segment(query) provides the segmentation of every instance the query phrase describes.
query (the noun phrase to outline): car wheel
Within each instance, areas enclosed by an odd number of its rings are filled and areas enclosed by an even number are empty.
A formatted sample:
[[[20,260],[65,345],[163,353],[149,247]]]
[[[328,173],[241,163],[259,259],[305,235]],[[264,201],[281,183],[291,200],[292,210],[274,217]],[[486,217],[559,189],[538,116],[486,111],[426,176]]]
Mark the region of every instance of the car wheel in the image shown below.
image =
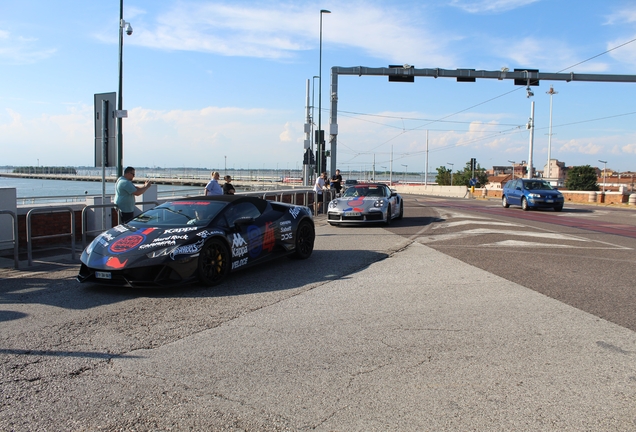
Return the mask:
[[[555,206],[554,209],[555,212],[559,212],[563,209],[563,205],[559,205],[561,206]]]
[[[510,204],[509,204],[505,195],[502,198],[502,204],[503,208],[509,208]]]
[[[296,232],[296,240],[294,257],[300,259],[306,259],[310,257],[313,251],[315,239],[315,231],[313,226],[310,222],[306,221],[301,221]]]
[[[392,210],[390,204],[387,209],[387,217],[385,223],[386,226],[389,226],[391,223],[391,218]]]
[[[401,202],[400,205],[400,211],[398,216],[397,219],[401,220],[403,217],[404,210],[403,209],[403,202]]]
[[[231,256],[228,248],[223,241],[216,239],[212,239],[205,244],[200,253],[198,264],[198,275],[201,282],[207,286],[213,286],[222,282],[229,273],[231,264]]]
[[[526,198],[524,196],[521,201],[521,207],[523,211],[527,211],[529,210],[529,206]]]

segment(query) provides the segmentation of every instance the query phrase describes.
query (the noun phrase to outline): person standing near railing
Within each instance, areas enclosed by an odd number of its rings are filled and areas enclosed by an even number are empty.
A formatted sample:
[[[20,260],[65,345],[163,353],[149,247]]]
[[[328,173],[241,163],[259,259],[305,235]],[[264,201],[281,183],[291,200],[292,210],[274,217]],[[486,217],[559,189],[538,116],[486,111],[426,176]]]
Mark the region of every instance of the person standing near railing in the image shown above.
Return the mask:
[[[220,175],[218,172],[214,171],[211,174],[211,179],[206,186],[204,191],[206,195],[223,195],[223,190],[221,186],[218,182]]]
[[[317,207],[316,214],[322,213],[324,198],[324,192],[327,188],[328,177],[326,172],[322,172],[320,176],[316,180],[314,187],[314,191],[317,195]]]
[[[135,169],[129,166],[125,168],[123,176],[118,179],[115,186],[115,194],[114,201],[121,213],[121,219],[120,223],[126,223],[134,218],[135,202],[135,196],[138,196],[142,194],[150,188],[151,184],[150,180],[146,180],[143,186],[135,186],[132,182],[135,175]]]

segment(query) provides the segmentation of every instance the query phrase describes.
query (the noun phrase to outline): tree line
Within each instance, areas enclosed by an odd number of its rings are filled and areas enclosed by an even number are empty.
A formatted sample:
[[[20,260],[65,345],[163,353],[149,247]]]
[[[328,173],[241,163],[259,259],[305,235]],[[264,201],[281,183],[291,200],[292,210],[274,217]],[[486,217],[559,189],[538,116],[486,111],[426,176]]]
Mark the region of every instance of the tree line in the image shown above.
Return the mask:
[[[437,172],[436,181],[438,185],[445,186],[451,185],[469,187],[471,178],[475,178],[475,187],[482,187],[488,183],[488,177],[486,173],[486,169],[477,164],[474,170],[474,174],[469,160],[462,170],[454,172],[443,165],[436,169]],[[569,190],[584,191],[596,191],[600,190],[597,180],[597,170],[589,165],[584,166],[576,166],[568,169],[565,184],[565,188]]]

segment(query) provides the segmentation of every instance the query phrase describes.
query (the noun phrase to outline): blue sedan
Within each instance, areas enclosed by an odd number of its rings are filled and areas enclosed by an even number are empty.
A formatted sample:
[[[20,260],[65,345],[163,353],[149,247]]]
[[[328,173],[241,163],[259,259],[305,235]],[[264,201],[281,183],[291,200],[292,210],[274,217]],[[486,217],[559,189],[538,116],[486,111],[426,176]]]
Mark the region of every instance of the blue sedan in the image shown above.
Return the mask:
[[[538,179],[514,179],[505,184],[502,194],[502,207],[507,208],[511,205],[518,205],[525,211],[536,208],[551,208],[558,212],[563,209],[564,199],[563,195],[546,181]]]

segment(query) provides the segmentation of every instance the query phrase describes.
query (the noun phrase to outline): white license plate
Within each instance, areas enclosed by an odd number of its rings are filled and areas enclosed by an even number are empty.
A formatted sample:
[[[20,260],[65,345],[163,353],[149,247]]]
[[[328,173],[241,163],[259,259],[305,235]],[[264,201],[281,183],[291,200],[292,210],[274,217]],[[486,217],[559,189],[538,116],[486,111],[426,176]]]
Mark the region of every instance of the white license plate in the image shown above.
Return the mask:
[[[346,212],[345,211],[344,216],[361,216],[361,213],[359,212]]]
[[[552,203],[555,201],[551,199],[548,199],[547,198],[546,203]]]
[[[111,272],[95,272],[95,277],[101,279],[112,279],[112,275]]]

